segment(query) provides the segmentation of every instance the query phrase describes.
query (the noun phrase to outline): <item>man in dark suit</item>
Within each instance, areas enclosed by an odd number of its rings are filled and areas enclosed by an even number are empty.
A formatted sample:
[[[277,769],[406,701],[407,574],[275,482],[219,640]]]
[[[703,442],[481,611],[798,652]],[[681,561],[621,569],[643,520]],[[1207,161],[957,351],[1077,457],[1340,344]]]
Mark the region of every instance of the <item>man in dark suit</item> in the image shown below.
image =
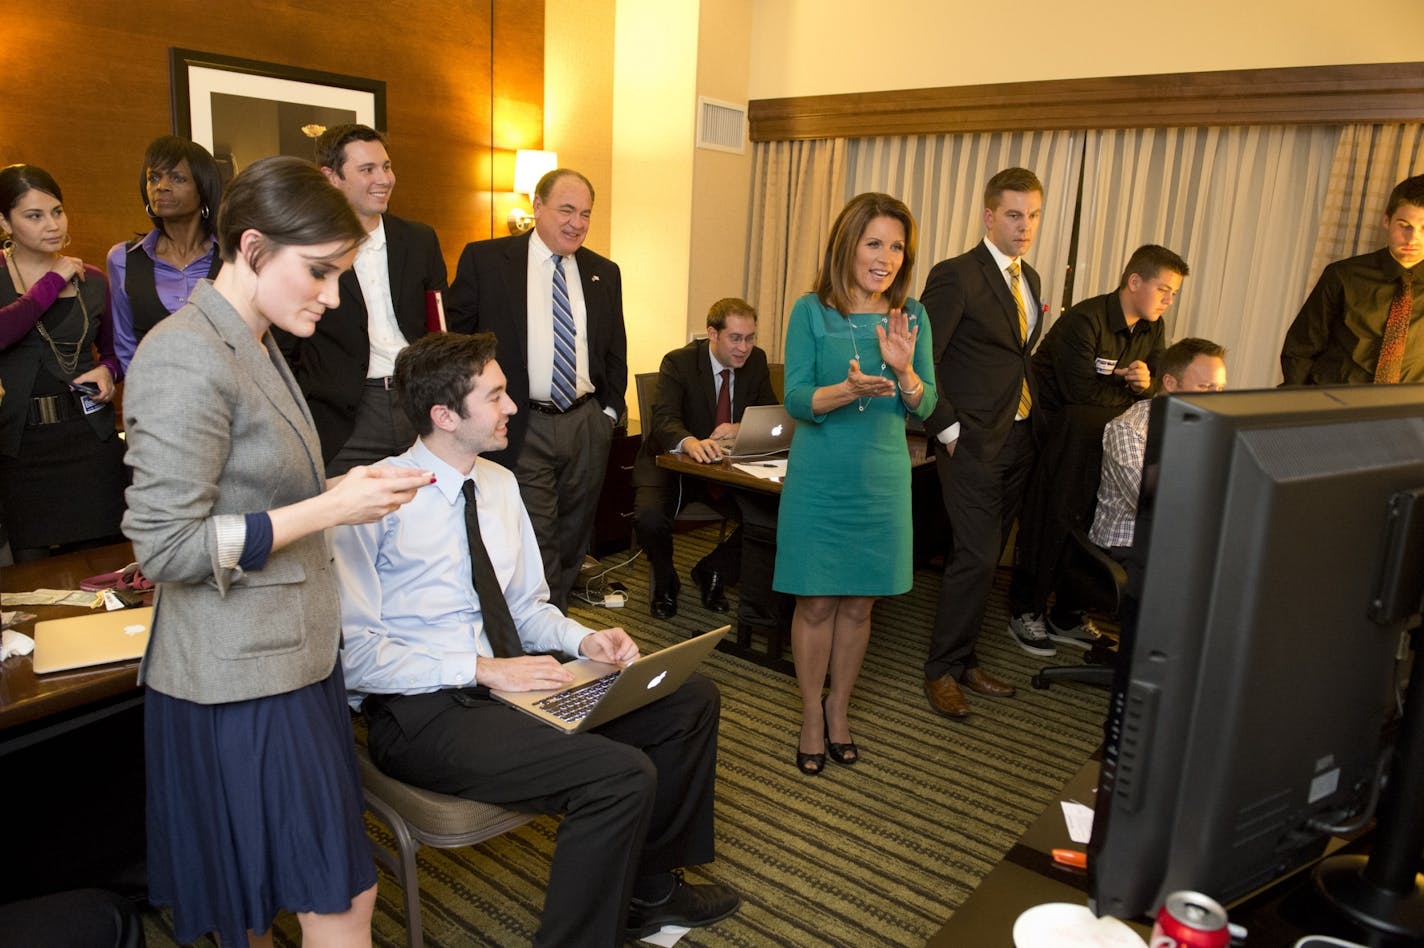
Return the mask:
[[[327,477],[338,476],[357,464],[370,464],[405,450],[415,440],[415,432],[395,403],[390,384],[396,354],[410,342],[426,334],[427,294],[444,293],[447,286],[446,267],[435,232],[428,226],[386,213],[396,180],[382,134],[364,125],[346,124],[329,128],[316,140],[316,161],[330,182],[344,193],[368,232],[352,268],[339,278],[340,305],[325,312],[312,336],[303,340],[273,329],[306,398],[319,434]]]
[[[551,601],[564,612],[584,558],[601,489],[614,426],[625,411],[627,363],[620,271],[615,263],[583,247],[594,199],[593,186],[583,174],[567,169],[556,169],[539,180],[533,200],[534,228],[526,234],[471,243],[463,250],[447,305],[453,330],[494,332],[500,343],[500,361],[507,374],[509,395],[521,411],[509,420],[509,447],[488,457],[514,471],[538,539]]]
[[[700,463],[712,463],[723,458],[722,440],[734,438],[747,405],[773,405],[779,401],[771,384],[765,352],[755,344],[758,317],[754,308],[743,300],[728,297],[714,303],[707,314],[707,340],[694,341],[665,355],[660,366],[657,391],[633,471],[636,499],[635,531],[649,561],[652,582],[651,613],[659,619],[676,616],[679,582],[672,561],[672,522],[681,507],[698,500],[743,523],[748,519],[767,527],[774,537],[776,507],[765,498],[755,498],[694,478],[684,478],[655,466],[657,453],[682,452]],[[720,613],[728,610],[723,587],[739,582],[743,529],[742,525],[692,569],[690,576],[699,586],[704,607]]]
[[[953,718],[967,717],[970,709],[960,686],[986,696],[1010,697],[1015,689],[979,668],[975,650],[995,566],[1019,506],[1034,459],[1032,350],[1042,328],[1043,297],[1039,275],[1020,259],[1032,246],[1040,222],[1043,200],[1042,185],[1032,171],[1011,167],[992,176],[984,192],[985,240],[963,255],[940,262],[931,270],[921,300],[930,315],[940,399],[924,426],[933,439],[944,502],[952,530],[952,544],[946,561],[937,616],[925,668],[927,697],[933,710]]]

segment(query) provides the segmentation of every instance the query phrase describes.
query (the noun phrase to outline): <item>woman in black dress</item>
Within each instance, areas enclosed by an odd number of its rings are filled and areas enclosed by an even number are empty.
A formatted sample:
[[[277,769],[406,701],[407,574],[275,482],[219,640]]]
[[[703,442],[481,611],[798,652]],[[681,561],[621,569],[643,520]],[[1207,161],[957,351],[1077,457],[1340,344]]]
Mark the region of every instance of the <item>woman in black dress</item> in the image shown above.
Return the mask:
[[[116,435],[111,401],[120,372],[113,350],[107,284],[101,271],[63,252],[70,242],[61,189],[50,174],[35,166],[20,164],[0,169],[0,228],[3,232],[3,254],[0,258],[0,375],[8,394],[0,406],[0,508],[15,560],[38,559],[54,549],[119,540],[124,488],[123,443]]]

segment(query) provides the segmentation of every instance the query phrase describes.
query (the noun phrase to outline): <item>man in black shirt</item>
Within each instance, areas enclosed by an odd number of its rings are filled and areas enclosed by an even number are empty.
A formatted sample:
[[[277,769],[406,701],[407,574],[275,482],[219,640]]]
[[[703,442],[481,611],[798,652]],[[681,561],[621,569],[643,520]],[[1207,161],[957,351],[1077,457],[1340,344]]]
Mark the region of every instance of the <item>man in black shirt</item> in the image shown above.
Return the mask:
[[[1285,336],[1280,360],[1285,385],[1321,385],[1424,381],[1424,285],[1417,265],[1424,259],[1424,175],[1417,175],[1400,182],[1391,193],[1383,219],[1388,245],[1375,251],[1328,264]]]
[[[1056,653],[1054,642],[1090,648],[1097,632],[1073,607],[1068,591],[1061,591],[1051,615],[1045,616],[1048,598],[1055,585],[1059,557],[1071,529],[1089,525],[1099,477],[1102,433],[1106,423],[1138,400],[1150,396],[1156,359],[1165,348],[1166,330],[1161,318],[1175,299],[1190,268],[1180,256],[1165,247],[1147,244],[1132,252],[1116,291],[1078,302],[1051,327],[1033,360],[1043,435],[1043,443],[1020,518],[1011,599],[1009,631],[1023,650],[1045,658]]]

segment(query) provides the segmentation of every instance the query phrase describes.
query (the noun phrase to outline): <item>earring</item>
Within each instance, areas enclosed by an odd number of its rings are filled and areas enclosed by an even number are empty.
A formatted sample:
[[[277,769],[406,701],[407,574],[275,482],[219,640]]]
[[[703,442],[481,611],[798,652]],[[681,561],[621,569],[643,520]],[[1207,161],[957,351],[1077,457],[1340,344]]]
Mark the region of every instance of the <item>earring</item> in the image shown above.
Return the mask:
[[[0,250],[8,254],[13,250],[14,244],[10,234],[8,232],[4,234],[3,240],[0,240]]]
[[[147,215],[151,218],[157,217],[153,211],[149,203],[145,202],[144,208]]]
[[[69,247],[72,241],[72,236],[66,233],[64,241],[62,245],[62,249]]]
[[[201,218],[204,220],[208,220],[210,212],[209,208],[205,203],[201,210]]]

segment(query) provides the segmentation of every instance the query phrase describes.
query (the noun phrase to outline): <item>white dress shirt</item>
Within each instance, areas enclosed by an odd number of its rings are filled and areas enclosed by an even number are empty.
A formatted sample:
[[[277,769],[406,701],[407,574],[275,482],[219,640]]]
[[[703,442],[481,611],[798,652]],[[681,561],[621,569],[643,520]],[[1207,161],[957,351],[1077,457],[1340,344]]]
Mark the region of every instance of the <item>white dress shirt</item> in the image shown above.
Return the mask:
[[[386,234],[382,216],[376,229],[369,233],[358,249],[353,266],[362,294],[367,312],[370,353],[367,371],[367,378],[382,378],[393,374],[395,357],[407,344],[396,319],[390,285]]]
[[[531,231],[527,271],[527,364],[529,368],[529,388],[531,401],[552,402],[552,379],[554,360],[553,295],[554,255],[535,231]],[[587,336],[587,311],[576,257],[571,254],[563,258],[563,269],[575,326],[576,385],[578,397],[595,391],[590,375]]]
[[[419,439],[407,452],[381,463],[434,472],[438,481],[419,490],[413,500],[375,523],[334,528],[332,536],[341,602],[344,647],[341,654],[350,704],[357,709],[367,693],[417,694],[474,684],[478,659],[494,656],[483,626],[480,602],[474,590],[464,518],[463,481],[475,480],[480,530],[521,640],[528,652],[559,650],[576,656],[582,638],[592,631],[550,606],[540,552],[513,473],[481,457],[467,476],[436,457]]]

